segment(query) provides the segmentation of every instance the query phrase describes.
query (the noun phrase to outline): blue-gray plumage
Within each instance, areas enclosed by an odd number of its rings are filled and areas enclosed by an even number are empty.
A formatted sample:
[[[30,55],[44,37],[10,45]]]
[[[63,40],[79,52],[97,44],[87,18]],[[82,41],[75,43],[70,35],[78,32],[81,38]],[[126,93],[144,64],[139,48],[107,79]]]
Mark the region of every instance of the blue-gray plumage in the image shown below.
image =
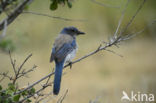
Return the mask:
[[[71,61],[74,57],[76,53],[77,47],[76,40],[76,36],[81,34],[85,34],[85,33],[78,30],[77,28],[73,27],[65,27],[60,33],[58,37],[56,39],[53,46],[51,55],[50,60],[50,62],[55,61],[55,72],[54,81],[53,92],[56,96],[59,93],[61,80],[62,73],[63,67],[65,63],[70,63]]]

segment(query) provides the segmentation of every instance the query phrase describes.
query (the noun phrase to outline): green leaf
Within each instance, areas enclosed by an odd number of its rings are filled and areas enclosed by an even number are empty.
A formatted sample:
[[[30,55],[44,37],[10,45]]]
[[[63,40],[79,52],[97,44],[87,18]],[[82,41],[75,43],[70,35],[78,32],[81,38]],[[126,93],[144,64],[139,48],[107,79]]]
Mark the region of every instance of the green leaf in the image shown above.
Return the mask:
[[[57,9],[58,8],[58,4],[57,1],[55,1],[50,4],[50,9],[53,11]]]
[[[29,103],[32,101],[29,99],[25,100]]]
[[[23,91],[22,94],[22,96],[25,96],[29,93],[27,91]]]
[[[67,0],[67,4],[69,8],[72,8],[72,3],[68,1]]]
[[[35,93],[35,88],[31,88],[30,93],[33,94]]]
[[[12,95],[14,92],[12,90],[8,89],[6,91],[7,96],[8,95]]]
[[[29,7],[29,5],[26,5],[24,9],[24,10],[28,11]]]
[[[0,90],[2,90],[2,86],[0,84]]]
[[[15,87],[13,83],[9,83],[8,85],[8,89],[14,91],[15,89]]]
[[[8,50],[12,51],[16,48],[15,47],[12,41],[13,40],[2,40],[0,43],[0,48],[5,51],[10,51]]]
[[[21,95],[19,93],[17,96],[16,94],[13,98],[13,101],[17,102],[18,101],[19,101]]]

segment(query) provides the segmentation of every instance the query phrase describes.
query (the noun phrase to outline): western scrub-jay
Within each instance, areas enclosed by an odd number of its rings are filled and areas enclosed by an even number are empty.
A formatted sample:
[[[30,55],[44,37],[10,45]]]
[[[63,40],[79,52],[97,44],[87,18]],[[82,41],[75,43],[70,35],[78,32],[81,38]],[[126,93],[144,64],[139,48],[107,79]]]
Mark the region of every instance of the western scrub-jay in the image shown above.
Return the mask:
[[[50,62],[55,61],[55,72],[54,81],[53,92],[56,96],[59,93],[61,80],[62,73],[63,67],[65,63],[70,63],[71,61],[75,56],[77,50],[76,37],[77,36],[81,34],[85,34],[85,33],[78,30],[77,28],[73,27],[65,27],[60,33],[56,39],[53,46],[51,55],[50,60]]]

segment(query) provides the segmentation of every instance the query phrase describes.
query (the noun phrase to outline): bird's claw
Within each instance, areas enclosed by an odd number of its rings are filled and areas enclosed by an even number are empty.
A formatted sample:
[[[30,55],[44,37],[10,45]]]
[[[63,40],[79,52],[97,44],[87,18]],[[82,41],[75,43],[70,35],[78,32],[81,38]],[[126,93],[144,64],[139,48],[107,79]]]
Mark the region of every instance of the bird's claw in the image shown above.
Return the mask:
[[[72,62],[69,62],[70,69],[72,69]]]

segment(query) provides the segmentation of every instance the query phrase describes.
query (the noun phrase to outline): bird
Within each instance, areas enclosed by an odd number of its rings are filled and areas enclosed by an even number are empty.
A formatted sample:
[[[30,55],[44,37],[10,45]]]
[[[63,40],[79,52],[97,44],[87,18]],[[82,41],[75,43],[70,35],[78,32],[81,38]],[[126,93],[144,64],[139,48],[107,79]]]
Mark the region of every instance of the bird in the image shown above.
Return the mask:
[[[59,34],[57,38],[56,38],[52,48],[52,50],[50,58],[50,62],[55,62],[55,73],[54,77],[53,92],[54,95],[58,95],[59,94],[61,82],[62,72],[64,65],[68,63],[72,65],[72,60],[75,56],[77,51],[78,46],[77,48],[76,37],[79,35],[84,35],[85,33],[81,31],[79,31],[76,27],[70,26],[72,27],[64,27]]]

